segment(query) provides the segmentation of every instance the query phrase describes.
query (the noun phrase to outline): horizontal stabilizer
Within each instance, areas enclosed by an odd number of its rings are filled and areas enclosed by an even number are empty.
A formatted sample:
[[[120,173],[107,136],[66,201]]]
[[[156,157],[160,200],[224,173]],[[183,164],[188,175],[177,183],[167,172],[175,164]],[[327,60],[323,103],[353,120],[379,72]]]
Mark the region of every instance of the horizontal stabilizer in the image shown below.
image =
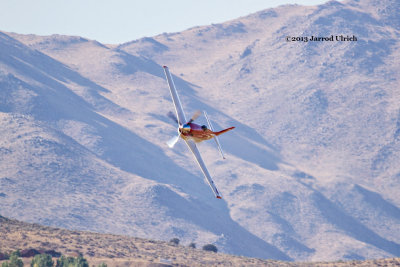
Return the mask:
[[[224,133],[234,129],[236,127],[231,127],[229,128],[228,128],[218,132],[214,132],[215,135],[218,136]]]

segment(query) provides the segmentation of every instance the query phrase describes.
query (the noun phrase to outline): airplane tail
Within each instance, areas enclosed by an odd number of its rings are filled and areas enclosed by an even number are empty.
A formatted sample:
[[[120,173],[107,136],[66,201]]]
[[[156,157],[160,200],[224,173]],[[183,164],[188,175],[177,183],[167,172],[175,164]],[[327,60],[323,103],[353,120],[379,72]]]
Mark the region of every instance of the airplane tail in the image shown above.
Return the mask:
[[[236,127],[232,127],[228,128],[218,132],[214,132],[215,135],[218,136],[235,128]]]

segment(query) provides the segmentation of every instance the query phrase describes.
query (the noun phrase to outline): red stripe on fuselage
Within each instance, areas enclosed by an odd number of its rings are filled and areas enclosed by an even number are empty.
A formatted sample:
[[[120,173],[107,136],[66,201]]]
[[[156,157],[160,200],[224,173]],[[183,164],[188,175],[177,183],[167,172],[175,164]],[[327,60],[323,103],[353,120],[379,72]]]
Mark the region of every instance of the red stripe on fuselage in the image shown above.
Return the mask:
[[[218,132],[214,132],[207,128],[203,129],[200,125],[193,123],[191,123],[187,124],[191,127],[189,132],[182,132],[181,135],[183,139],[193,139],[196,143],[211,139],[216,135],[219,135],[235,128],[236,127],[232,127]]]
[[[196,142],[200,142],[203,141],[208,140],[214,137],[214,132],[206,128],[207,129],[203,129],[202,126],[192,123],[189,124],[190,128],[190,131],[185,133],[182,133],[182,138],[187,139],[192,139]]]

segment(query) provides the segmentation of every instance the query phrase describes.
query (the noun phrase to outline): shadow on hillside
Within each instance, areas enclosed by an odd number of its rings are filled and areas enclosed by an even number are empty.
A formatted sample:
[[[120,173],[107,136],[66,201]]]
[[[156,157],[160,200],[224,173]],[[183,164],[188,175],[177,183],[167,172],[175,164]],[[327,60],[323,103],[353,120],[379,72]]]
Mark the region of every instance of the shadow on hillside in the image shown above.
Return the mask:
[[[359,185],[355,185],[354,190],[358,192],[363,196],[363,200],[373,206],[377,208],[388,216],[398,220],[400,220],[400,209],[396,206],[382,198],[382,196],[375,192],[370,191]]]
[[[200,87],[189,83],[182,79],[174,75],[173,78],[181,101],[186,113],[187,118],[191,117],[191,112],[198,110],[205,110],[208,114],[216,131],[232,126],[236,127],[234,130],[224,134],[219,138],[223,146],[223,150],[240,158],[246,161],[251,162],[265,169],[274,171],[279,169],[278,164],[282,162],[278,150],[270,144],[254,129],[234,119],[223,112],[223,107],[219,109],[212,107],[198,97],[195,91],[192,87],[196,87],[201,89]],[[229,119],[229,125],[221,126],[213,119],[213,114],[221,114]],[[203,120],[206,124],[204,117],[203,119],[199,118],[195,123],[200,123],[199,121]],[[173,110],[173,105],[171,101],[171,110]],[[190,107],[190,109],[185,109],[185,107]]]
[[[230,119],[230,123],[237,128],[228,134],[221,136],[221,142],[229,144],[223,147],[224,151],[232,154],[242,159],[256,164],[263,168],[270,170],[279,170],[278,163],[282,162],[277,151],[277,150],[252,128],[224,114],[222,110],[215,109],[200,99],[193,88],[201,88],[198,86],[190,83],[177,76],[172,74],[176,87],[182,103],[185,109],[187,120],[191,117],[190,113],[197,109],[205,110],[210,114],[222,114]],[[116,65],[118,69],[128,75],[139,71],[143,71],[160,78],[164,80],[165,76],[164,72],[161,66],[149,59],[132,55],[123,51],[119,51],[125,64]],[[213,121],[216,130],[221,128],[219,124]],[[152,115],[157,119],[165,122],[167,120],[159,118],[157,115]],[[175,109],[174,108],[171,100],[171,110]],[[167,85],[165,82],[166,92],[167,90]],[[190,106],[190,110],[185,108]]]
[[[275,247],[252,234],[245,229],[236,222],[232,220],[225,202],[221,201],[215,202],[210,205],[199,206],[193,199],[186,199],[176,194],[168,188],[162,186],[158,186],[156,199],[162,206],[167,200],[169,209],[167,214],[174,218],[181,218],[217,235],[221,236],[222,240],[218,240],[226,245],[230,253],[252,257],[286,260],[292,260],[291,258]]]
[[[127,75],[131,75],[137,72],[144,72],[160,78],[163,80],[167,79],[165,77],[164,71],[162,67],[152,60],[144,57],[140,57],[132,55],[124,51],[120,50],[116,50],[119,54],[120,58],[124,61],[124,64],[116,64],[117,69]],[[174,83],[176,87],[187,93],[194,95],[195,91],[191,88],[197,86],[186,81],[177,76],[176,76],[171,73],[173,77]],[[168,89],[166,81],[165,82],[165,87]]]
[[[46,122],[48,126],[56,126],[61,121],[66,120],[77,121],[90,126],[101,139],[100,146],[103,152],[90,151],[98,157],[127,172],[139,175],[142,177],[162,183],[171,184],[176,187],[181,187],[183,192],[194,192],[189,201],[164,186],[159,185],[155,196],[161,206],[169,205],[172,218],[182,218],[214,233],[224,235],[233,252],[250,256],[265,257],[286,260],[291,259],[275,247],[256,237],[232,220],[225,202],[216,200],[212,194],[207,184],[203,180],[177,165],[157,146],[140,137],[127,129],[96,113],[96,106],[89,103],[72,91],[61,82],[72,82],[88,88],[90,93],[107,108],[122,110],[121,108],[99,95],[97,91],[105,91],[105,89],[84,78],[64,65],[37,51],[33,51],[6,35],[0,33],[0,61],[20,73],[26,78],[34,82],[33,85],[24,82],[11,74],[7,76],[8,82],[19,85],[19,89],[29,90],[35,94],[30,103],[31,107],[28,113],[37,119]],[[9,112],[19,112],[18,107],[10,105]],[[152,62],[148,62],[150,70],[153,67],[162,70],[161,66],[156,66]],[[150,71],[154,75],[162,75],[157,71]],[[9,101],[19,101],[15,97]],[[7,97],[13,97],[10,92]],[[90,148],[80,146],[85,150]],[[11,87],[6,90],[15,90]],[[83,219],[84,214],[79,214]],[[167,178],[166,173],[171,174]],[[47,69],[52,69],[48,73]]]
[[[121,111],[122,108],[100,95],[100,92],[109,92],[108,90],[87,79],[63,64],[35,50],[32,50],[10,37],[0,32],[0,61],[15,69],[18,72],[25,76],[42,83],[53,91],[49,98],[54,97],[54,90],[58,88],[63,88],[63,90],[57,90],[58,97],[64,97],[70,101],[76,95],[61,83],[66,83],[73,82],[85,88],[89,97],[86,100],[79,97],[75,99],[79,105],[90,106],[94,109],[98,110],[104,107]],[[40,114],[42,119],[46,119],[45,114]],[[34,87],[39,90],[39,86]],[[53,114],[47,114],[48,117]]]
[[[81,76],[64,65],[41,53],[30,50],[6,35],[0,33],[0,60],[4,63],[18,71],[31,80],[35,81],[38,85],[33,86],[22,81],[11,75],[7,75],[9,79],[35,94],[31,104],[30,113],[37,119],[48,122],[52,125],[57,125],[58,121],[67,120],[78,121],[90,126],[101,139],[100,143],[103,153],[97,153],[90,151],[104,160],[124,170],[158,182],[167,183],[173,183],[178,181],[171,181],[171,177],[165,177],[165,173],[177,173],[175,178],[180,180],[179,183],[189,187],[198,186],[203,183],[195,183],[199,179],[179,179],[181,177],[192,177],[191,173],[181,168],[166,156],[160,148],[121,126],[98,114],[95,107],[73,92],[61,82],[72,82],[91,88],[91,96],[95,95],[97,102],[102,102],[105,107],[124,112],[125,110],[93,91],[106,90]],[[9,87],[10,92],[7,96],[12,97],[12,91],[17,89]],[[10,111],[19,112],[11,107],[7,107]],[[52,72],[45,73],[47,67]],[[143,164],[147,160],[152,163]],[[154,168],[155,163],[159,168]],[[10,101],[18,101],[17,98]]]
[[[311,197],[313,198],[315,205],[319,210],[322,216],[330,223],[350,236],[362,242],[369,244],[385,251],[392,254],[399,258],[400,254],[400,245],[396,243],[383,238],[368,228],[356,219],[347,213],[342,209],[328,199],[322,194],[311,187],[306,185],[309,189],[313,191]]]
[[[233,155],[246,161],[251,162],[265,169],[274,171],[279,169],[278,164],[282,162],[278,150],[270,144],[254,129],[238,121],[227,115],[221,110],[216,109],[203,102],[196,96],[190,96],[189,106],[196,106],[202,110],[206,110],[209,115],[213,125],[216,131],[221,130],[224,128],[232,126],[237,127],[232,131],[220,136],[220,140],[223,145],[223,150]],[[222,126],[213,119],[213,114],[222,114],[229,119],[229,125]]]
[[[291,251],[292,253],[296,253],[303,256],[306,255],[312,255],[316,250],[308,247],[304,244],[300,242],[293,238],[294,237],[298,236],[298,235],[293,228],[290,222],[286,220],[277,214],[276,213],[268,212],[272,220],[282,228],[282,231],[273,235],[274,244],[279,243],[281,247],[282,247],[287,251]]]
[[[117,64],[115,65],[118,70],[127,75],[131,75],[137,72],[145,72],[162,79],[165,79],[162,67],[153,61],[147,58],[143,57],[139,57],[129,54],[124,51],[120,50],[117,50],[119,54],[120,59],[121,59],[125,62],[122,64]]]

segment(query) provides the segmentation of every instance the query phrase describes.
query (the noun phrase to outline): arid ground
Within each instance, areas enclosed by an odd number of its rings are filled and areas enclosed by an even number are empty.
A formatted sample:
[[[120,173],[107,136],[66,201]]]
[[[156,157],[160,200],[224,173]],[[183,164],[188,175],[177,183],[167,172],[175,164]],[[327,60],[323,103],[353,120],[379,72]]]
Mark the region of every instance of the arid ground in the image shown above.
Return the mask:
[[[0,248],[3,253],[21,249],[54,250],[68,256],[74,256],[83,255],[89,262],[90,266],[97,265],[103,262],[110,266],[400,266],[400,258],[360,261],[299,263],[257,259],[204,251],[200,248],[195,249],[162,241],[157,241],[125,236],[108,234],[103,234],[81,231],[73,231],[26,223],[15,220],[0,217]],[[25,257],[24,262],[27,266],[31,259]]]

